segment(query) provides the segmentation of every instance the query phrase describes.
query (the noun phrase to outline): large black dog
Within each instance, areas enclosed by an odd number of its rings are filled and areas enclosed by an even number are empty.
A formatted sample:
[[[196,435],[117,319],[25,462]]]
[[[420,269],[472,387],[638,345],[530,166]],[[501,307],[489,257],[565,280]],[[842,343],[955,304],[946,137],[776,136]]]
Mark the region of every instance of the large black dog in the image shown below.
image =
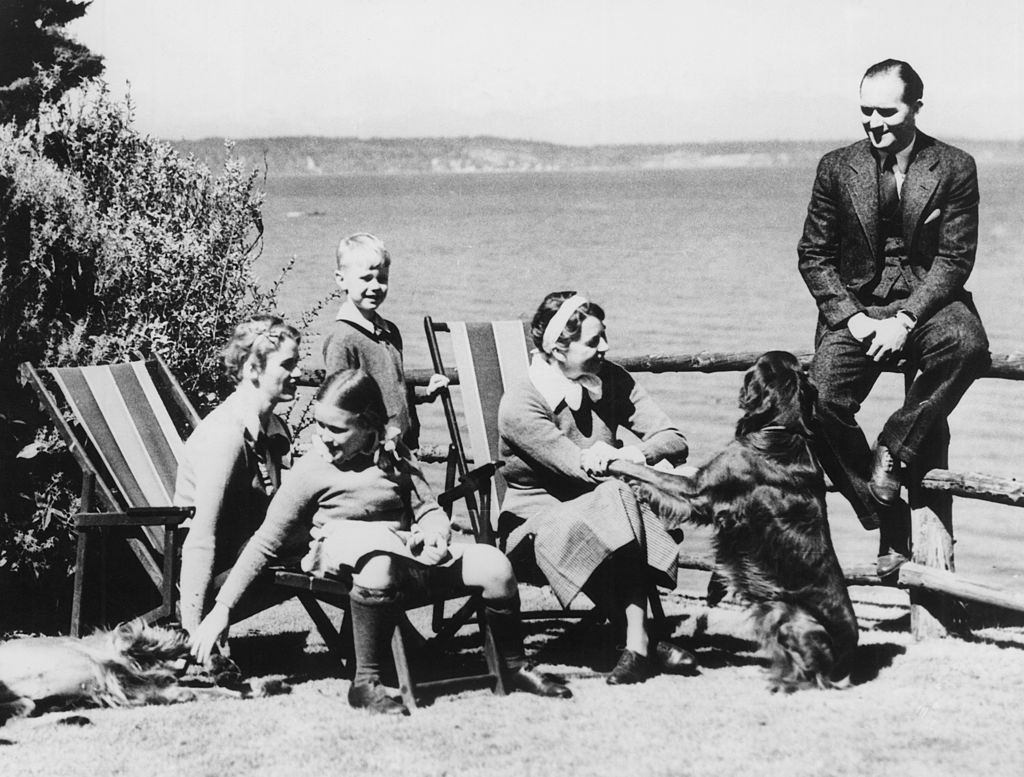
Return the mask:
[[[746,373],[738,401],[743,413],[737,425],[734,441],[690,478],[624,462],[613,462],[612,471],[633,481],[635,490],[669,523],[684,521],[714,525],[717,566],[735,596],[751,610],[759,639],[770,657],[771,689],[788,691],[812,687],[831,688],[842,675],[858,641],[858,625],[827,526],[824,477],[809,445],[810,390],[797,358],[787,352],[773,351],[763,354]]]

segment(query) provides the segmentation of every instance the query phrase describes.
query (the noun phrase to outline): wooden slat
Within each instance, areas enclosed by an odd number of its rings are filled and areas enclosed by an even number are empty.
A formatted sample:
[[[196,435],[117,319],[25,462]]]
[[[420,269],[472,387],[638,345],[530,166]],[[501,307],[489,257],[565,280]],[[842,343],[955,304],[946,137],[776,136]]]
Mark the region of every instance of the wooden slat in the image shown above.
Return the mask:
[[[1024,507],[1024,482],[1013,478],[998,477],[974,472],[960,472],[941,469],[932,469],[926,473],[920,485],[926,490],[945,492],[957,496],[1019,507]]]
[[[76,528],[107,527],[141,527],[164,526],[178,526],[191,516],[192,512],[190,508],[167,508],[167,510],[151,510],[134,512],[76,513],[73,518]]]
[[[903,565],[899,571],[899,586],[910,588],[917,588],[949,595],[961,599],[1013,610],[1024,612],[1024,593],[1008,591],[966,579],[955,573],[911,562]]]

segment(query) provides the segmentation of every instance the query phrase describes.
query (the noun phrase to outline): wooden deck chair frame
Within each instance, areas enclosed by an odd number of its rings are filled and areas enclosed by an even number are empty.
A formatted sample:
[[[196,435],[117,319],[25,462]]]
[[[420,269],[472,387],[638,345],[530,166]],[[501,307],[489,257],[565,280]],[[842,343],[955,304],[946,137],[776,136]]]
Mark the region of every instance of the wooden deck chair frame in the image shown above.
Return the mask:
[[[84,368],[36,368],[27,363],[21,365],[21,375],[33,389],[78,464],[82,474],[80,511],[72,517],[76,534],[76,557],[70,635],[80,636],[84,619],[83,604],[90,573],[87,567],[93,545],[98,546],[100,560],[96,586],[101,623],[107,618],[107,540],[113,535],[126,542],[161,595],[161,605],[139,616],[148,622],[175,617],[177,606],[176,568],[180,545],[180,524],[192,514],[192,509],[172,506],[173,484],[181,441],[198,422],[198,417],[164,362],[158,359]]]
[[[529,323],[521,320],[484,322],[436,321],[428,315],[424,320],[424,328],[434,372],[447,374],[437,335],[444,332],[450,336],[467,429],[471,454],[467,452],[451,393],[447,388],[440,393],[450,439],[446,486],[467,472],[471,462],[477,465],[490,461],[502,466],[498,456],[498,406],[505,388],[526,377],[529,363]],[[495,545],[504,551],[503,538],[497,528],[501,505],[507,486],[499,470],[495,475],[490,489],[478,503],[467,502],[470,521],[477,541]],[[558,609],[523,612],[523,618],[541,618],[604,617],[593,610],[583,611]],[[648,598],[655,629],[665,620],[657,587],[652,584]]]
[[[82,632],[86,591],[96,588],[101,625],[107,625],[107,541],[116,538],[125,540],[162,597],[159,606],[138,616],[149,622],[177,617],[177,573],[184,522],[194,510],[171,505],[178,461],[184,441],[199,422],[199,417],[165,363],[157,355],[148,360],[84,367],[38,369],[27,363],[20,366],[23,377],[33,388],[82,471],[81,507],[73,517],[76,534],[76,560],[70,633],[77,638]],[[349,585],[343,581],[325,579],[282,568],[273,570],[269,581],[300,600],[333,656],[344,664],[350,656],[349,642],[343,637],[344,623],[336,629],[319,603],[326,602],[347,610]],[[476,614],[483,637],[487,673],[416,685],[410,673],[406,640],[424,641],[407,621],[393,636],[392,649],[402,693],[407,706],[416,706],[416,693],[449,684],[483,680],[492,683],[496,693],[504,693],[500,665],[490,630],[484,620],[482,599],[469,590],[451,592],[445,599],[468,597],[462,609]],[[493,467],[477,469],[438,499],[448,512],[459,498],[474,500],[473,493],[488,488]],[[99,570],[88,569],[92,548],[99,550]],[[433,638],[441,642],[455,635],[451,627]],[[405,609],[434,603],[410,601]]]

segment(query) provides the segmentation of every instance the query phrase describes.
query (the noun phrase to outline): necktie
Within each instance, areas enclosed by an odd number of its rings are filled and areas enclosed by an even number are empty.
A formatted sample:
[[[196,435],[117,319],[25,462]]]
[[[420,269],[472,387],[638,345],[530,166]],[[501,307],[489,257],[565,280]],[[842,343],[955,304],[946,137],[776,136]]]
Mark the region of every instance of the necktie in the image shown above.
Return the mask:
[[[900,203],[894,170],[896,160],[895,156],[890,154],[884,157],[881,163],[879,174],[879,211],[882,217],[887,219],[895,217],[898,213]]]

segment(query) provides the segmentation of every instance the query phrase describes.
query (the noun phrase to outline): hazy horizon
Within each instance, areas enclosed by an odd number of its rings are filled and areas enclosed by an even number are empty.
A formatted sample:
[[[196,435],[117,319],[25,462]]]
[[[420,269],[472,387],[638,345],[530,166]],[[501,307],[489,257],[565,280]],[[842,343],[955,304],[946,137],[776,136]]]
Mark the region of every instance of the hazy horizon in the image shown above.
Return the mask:
[[[766,138],[762,139],[744,138],[725,140],[662,141],[657,142],[565,143],[543,139],[486,134],[391,136],[374,135],[368,136],[309,134],[240,136],[222,134],[215,134],[192,138],[159,136],[160,140],[173,143],[183,142],[190,143],[227,140],[236,141],[324,139],[329,140],[353,140],[363,142],[382,141],[454,140],[493,139],[505,142],[553,145],[579,149],[606,147],[666,147],[692,145],[703,146],[736,146],[782,144],[793,145],[846,145],[860,140],[862,136],[823,138]],[[1024,143],[1024,137],[962,137],[943,135],[942,140],[953,143],[964,141],[975,143],[1005,144]]]
[[[940,138],[1024,139],[1024,6],[1015,0],[990,0],[966,15],[960,0],[911,0],[883,5],[856,0],[735,0],[693,4],[664,0],[491,0],[485,4],[466,0],[347,0],[342,4],[325,0],[180,0],[173,4],[151,0],[94,0],[83,19],[69,26],[70,33],[106,59],[106,79],[117,95],[130,83],[139,128],[155,136],[189,140],[207,137],[504,137],[578,146],[847,139],[859,137],[858,82],[866,66],[891,56],[911,61],[925,81],[925,104],[918,121],[923,130]]]

